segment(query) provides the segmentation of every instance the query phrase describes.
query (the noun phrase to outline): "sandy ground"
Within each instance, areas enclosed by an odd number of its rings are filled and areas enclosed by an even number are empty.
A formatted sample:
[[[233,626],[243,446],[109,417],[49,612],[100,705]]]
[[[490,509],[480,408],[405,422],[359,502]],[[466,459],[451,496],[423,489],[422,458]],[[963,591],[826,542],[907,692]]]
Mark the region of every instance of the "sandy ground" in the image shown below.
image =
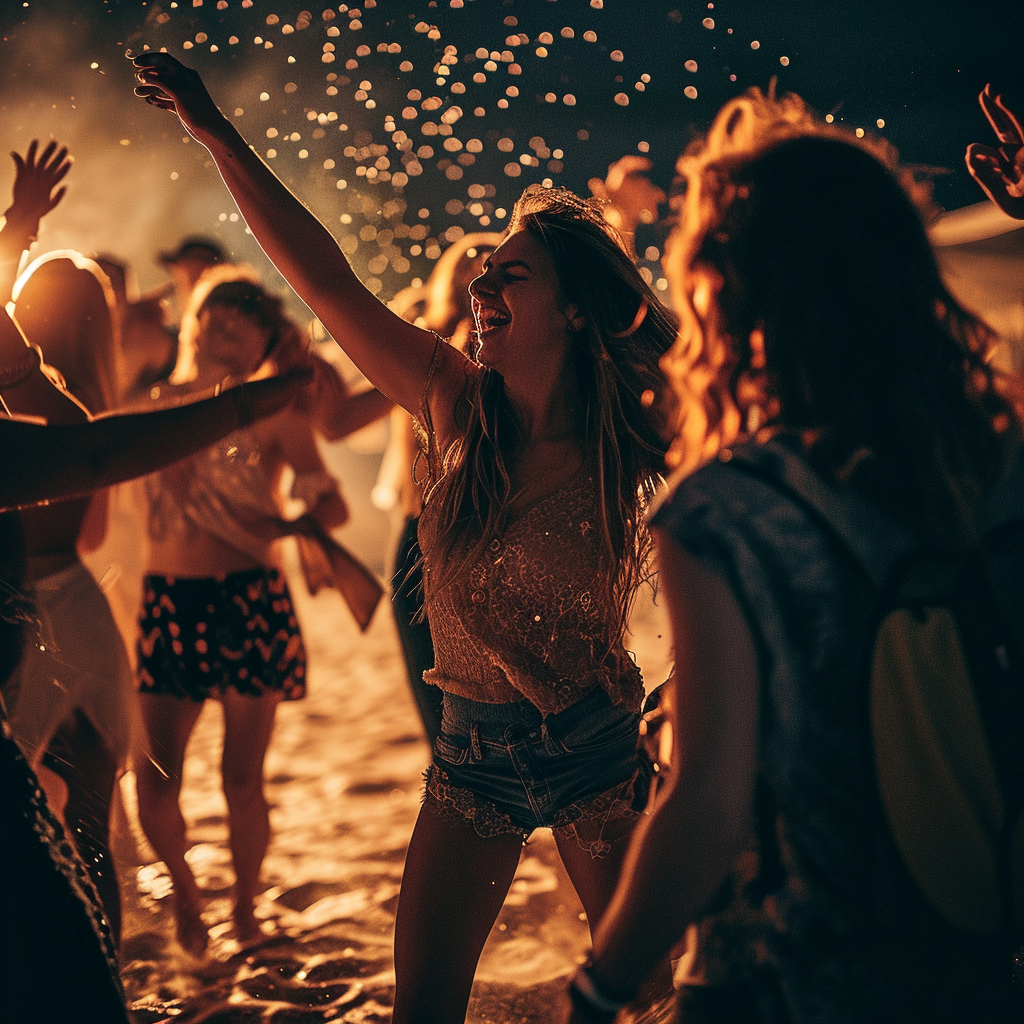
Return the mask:
[[[268,938],[259,948],[239,950],[229,917],[232,876],[227,840],[226,806],[219,785],[220,705],[208,703],[191,741],[185,767],[183,807],[193,845],[188,858],[210,900],[204,916],[211,933],[210,960],[204,964],[188,963],[173,940],[169,879],[139,830],[134,811],[134,777],[129,772],[122,781],[115,840],[124,900],[123,978],[139,1022],[171,1017],[180,1021],[389,1021],[393,997],[392,930],[406,846],[417,812],[429,753],[408,689],[389,607],[383,601],[366,635],[360,635],[347,609],[333,590],[312,598],[292,582],[310,658],[308,698],[280,707],[265,774],[274,836],[263,869],[265,887],[257,909]],[[537,832],[524,849],[516,879],[480,962],[468,1019],[473,1024],[548,1021],[565,980],[588,947],[589,935],[581,906],[562,869],[549,831]],[[662,612],[645,601],[638,610],[631,642],[650,688],[667,674],[668,654]],[[380,551],[378,527],[357,521],[348,540],[358,549]],[[643,1019],[665,1019],[659,1012]]]

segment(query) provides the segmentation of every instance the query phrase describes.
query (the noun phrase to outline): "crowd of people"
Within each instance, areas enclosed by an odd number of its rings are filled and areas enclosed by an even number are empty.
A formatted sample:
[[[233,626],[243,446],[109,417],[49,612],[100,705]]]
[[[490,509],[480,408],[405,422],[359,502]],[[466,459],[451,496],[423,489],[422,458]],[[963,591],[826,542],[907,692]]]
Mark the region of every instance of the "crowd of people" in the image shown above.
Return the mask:
[[[142,828],[172,877],[177,941],[197,959],[208,943],[179,800],[186,743],[207,699],[224,705],[223,787],[229,810],[236,939],[245,946],[263,938],[253,910],[270,833],[262,770],[278,703],[305,695],[305,648],[276,552],[281,537],[299,537],[311,588],[362,574],[331,536],[349,511],[316,446],[390,414],[391,438],[373,499],[404,514],[392,581],[393,609],[413,695],[434,754],[407,853],[396,918],[394,1022],[464,1022],[477,963],[532,831],[548,827],[590,924],[593,949],[550,1019],[604,1023],[674,987],[678,1022],[1016,1022],[1024,1009],[1024,758],[1019,736],[1024,707],[1024,382],[993,366],[998,337],[948,292],[892,150],[825,123],[799,98],[751,91],[729,102],[678,163],[686,188],[663,259],[672,301],[666,305],[638,269],[632,235],[666,200],[639,157],[620,160],[586,200],[560,187],[527,187],[502,234],[469,234],[445,251],[428,283],[383,304],[361,284],[334,238],[254,153],[192,71],[164,52],[137,55],[138,96],[173,114],[210,155],[261,248],[373,387],[354,396],[249,269],[232,265],[216,243],[195,236],[160,257],[172,283],[131,301],[129,269],[114,256],[47,253],[14,279],[41,219],[62,200],[69,161],[55,143],[17,156],[14,195],[0,238],[0,287],[14,314],[0,313],[3,480],[3,783],[6,877],[26,878],[13,910],[28,936],[61,935],[62,985],[126,1020],[117,973],[120,901],[107,836],[116,775],[134,758]],[[82,554],[102,543],[111,518],[107,486],[145,474],[136,650],[129,651]],[[966,165],[995,204],[1024,220],[1024,136],[1005,101],[986,87],[980,100],[1000,145],[969,147]],[[667,603],[676,653],[673,677],[649,693],[623,639],[639,588],[656,582]],[[305,512],[284,518],[282,478]],[[180,324],[167,328],[162,303],[174,293]],[[15,969],[39,974],[27,940]]]

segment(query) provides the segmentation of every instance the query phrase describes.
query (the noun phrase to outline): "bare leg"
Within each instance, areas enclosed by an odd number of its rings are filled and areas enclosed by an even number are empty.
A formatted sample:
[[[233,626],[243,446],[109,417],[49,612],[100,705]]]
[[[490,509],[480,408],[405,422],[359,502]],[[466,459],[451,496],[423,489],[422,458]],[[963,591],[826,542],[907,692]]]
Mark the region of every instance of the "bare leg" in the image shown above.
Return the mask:
[[[261,933],[253,912],[259,884],[260,868],[269,844],[270,830],[268,807],[263,790],[263,770],[265,756],[272,733],[276,708],[281,699],[280,692],[256,697],[242,695],[228,687],[223,696],[225,735],[222,763],[223,787],[229,810],[231,848],[236,877],[234,918],[237,938],[243,942],[258,938]]]
[[[511,885],[523,845],[518,835],[502,835],[486,839],[478,836],[469,822],[444,818],[428,798],[421,810],[409,846],[397,912],[395,947],[396,988],[393,1024],[463,1024],[476,967],[485,942]]]
[[[88,718],[80,709],[76,709],[72,717],[63,722],[50,743],[46,757],[52,770],[65,781],[68,794],[64,814],[67,829],[95,885],[116,943],[120,941],[121,919],[120,893],[112,855],[109,848],[110,806],[118,767],[116,758]]]
[[[571,832],[555,832],[556,844],[564,866],[585,910],[592,934],[612,897],[621,874],[623,862],[629,847],[629,841],[639,819],[635,821],[622,821],[605,829],[601,837],[610,843],[611,850],[602,857],[596,859],[581,847]]]
[[[142,759],[136,768],[140,822],[151,845],[167,866],[175,888],[175,912],[179,942],[189,952],[197,956],[202,955],[207,943],[207,933],[200,916],[203,900],[193,875],[185,860],[186,828],[179,804],[183,762],[188,739],[202,709],[202,703],[161,694],[142,693],[140,704],[150,743],[151,757]]]
[[[633,832],[639,823],[639,819],[622,822],[605,830],[602,837],[610,843],[611,849],[605,856],[595,859],[581,847],[571,834],[555,834],[556,843],[564,866],[585,910],[592,938],[595,930],[613,895],[620,877]],[[672,993],[671,961],[667,958],[645,982],[635,1002],[644,1006]]]

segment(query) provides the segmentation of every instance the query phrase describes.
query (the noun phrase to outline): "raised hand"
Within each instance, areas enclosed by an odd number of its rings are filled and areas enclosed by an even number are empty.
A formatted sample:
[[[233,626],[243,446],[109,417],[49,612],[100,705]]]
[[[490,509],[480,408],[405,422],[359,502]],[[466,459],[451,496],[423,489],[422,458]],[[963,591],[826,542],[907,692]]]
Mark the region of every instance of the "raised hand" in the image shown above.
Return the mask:
[[[56,141],[50,141],[37,158],[38,140],[32,140],[24,157],[16,152],[11,154],[16,166],[16,175],[13,190],[12,204],[5,213],[8,222],[27,230],[28,234],[34,235],[42,218],[59,204],[66,192],[66,186],[58,187],[72,166],[66,146],[59,149]]]
[[[136,78],[140,84],[134,90],[135,94],[158,108],[175,112],[190,135],[204,145],[218,125],[224,123],[224,117],[212,99],[198,73],[167,53],[148,51],[131,58],[137,69]]]
[[[967,147],[966,160],[968,170],[992,201],[1011,217],[1024,220],[1024,132],[1017,117],[1006,105],[1001,95],[993,96],[991,84],[987,84],[979,96],[979,102],[996,135],[999,144],[997,148],[974,142]]]
[[[666,200],[666,193],[651,182],[646,175],[653,165],[648,158],[634,155],[626,155],[610,165],[606,179],[592,179],[587,183],[595,196],[610,201],[610,206],[606,213],[606,219],[621,232],[633,233],[639,223],[653,223],[658,219],[658,205]]]

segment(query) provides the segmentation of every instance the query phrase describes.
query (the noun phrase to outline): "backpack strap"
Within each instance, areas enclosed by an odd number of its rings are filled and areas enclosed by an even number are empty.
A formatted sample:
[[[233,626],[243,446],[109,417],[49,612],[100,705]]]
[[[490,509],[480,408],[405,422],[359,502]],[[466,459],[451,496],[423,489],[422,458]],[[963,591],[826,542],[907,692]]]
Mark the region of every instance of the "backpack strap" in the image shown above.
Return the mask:
[[[727,462],[731,467],[763,480],[804,511],[843,550],[864,576],[873,592],[880,593],[890,578],[895,564],[921,545],[909,532],[851,489],[843,489],[822,479],[785,441],[774,439],[764,444],[749,443],[732,450]]]

